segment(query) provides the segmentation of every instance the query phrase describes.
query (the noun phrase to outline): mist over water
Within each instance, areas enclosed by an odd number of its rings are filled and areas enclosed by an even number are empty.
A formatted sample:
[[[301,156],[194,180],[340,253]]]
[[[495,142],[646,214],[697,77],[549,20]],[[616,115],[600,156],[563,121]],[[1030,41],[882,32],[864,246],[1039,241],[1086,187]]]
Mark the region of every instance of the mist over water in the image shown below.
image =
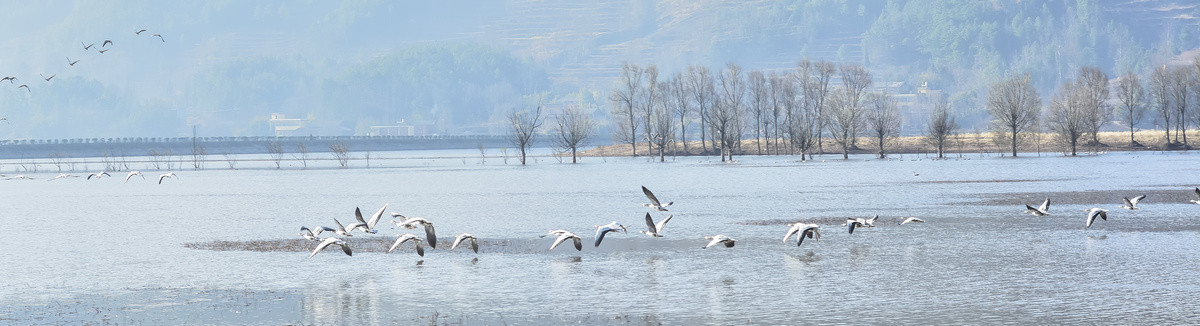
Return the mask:
[[[78,178],[45,182],[56,173],[37,173],[38,181],[0,180],[5,210],[0,222],[21,227],[0,238],[0,260],[8,262],[0,274],[0,320],[31,323],[40,315],[55,320],[96,320],[87,310],[112,310],[116,322],[196,320],[220,323],[354,323],[427,320],[434,316],[470,323],[529,322],[644,323],[935,323],[1192,323],[1200,321],[1197,284],[1191,281],[1199,270],[1200,206],[1186,202],[1199,179],[1197,154],[1118,153],[1087,157],[972,158],[968,160],[868,160],[863,156],[844,161],[827,156],[803,164],[790,157],[739,156],[737,164],[712,163],[706,158],[682,158],[663,164],[647,164],[643,158],[587,158],[579,165],[557,164],[544,157],[531,166],[504,165],[496,158],[483,165],[464,150],[457,157],[367,169],[263,169],[178,171],[180,178],[162,183],[119,177],[88,181]],[[351,222],[356,205],[369,214],[388,202],[390,211],[427,218],[438,226],[439,246],[419,258],[409,245],[390,254],[358,247],[390,242],[401,231],[381,222],[379,235],[356,234],[347,240],[357,250],[352,258],[332,249],[309,259],[306,249],[265,251],[191,249],[185,244],[293,239],[298,228]],[[668,202],[674,218],[656,240],[634,232],[643,228],[642,184]],[[822,221],[822,239],[799,246],[779,242],[789,221]],[[552,239],[537,237],[560,227],[584,237],[584,251],[565,246],[548,252]],[[599,248],[592,247],[594,225],[615,221],[630,227],[630,234],[609,234]],[[465,231],[482,239],[480,253],[447,250],[454,236]],[[878,226],[847,234],[839,220],[881,214]],[[1109,219],[1084,229],[1084,208],[1110,208]],[[1050,196],[1052,216],[1036,217],[1022,213],[1024,204],[1038,205]],[[738,239],[736,247],[700,249],[714,233]],[[1119,210],[1120,197],[1150,194],[1137,211]],[[906,216],[922,217],[927,223],[895,225]]]

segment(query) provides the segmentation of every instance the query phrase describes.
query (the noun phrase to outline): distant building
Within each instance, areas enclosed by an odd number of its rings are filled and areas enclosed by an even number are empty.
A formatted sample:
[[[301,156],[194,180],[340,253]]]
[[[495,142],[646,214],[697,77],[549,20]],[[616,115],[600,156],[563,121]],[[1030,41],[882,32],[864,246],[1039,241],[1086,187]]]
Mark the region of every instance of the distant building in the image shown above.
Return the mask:
[[[393,125],[385,125],[369,126],[367,132],[366,136],[423,136],[436,134],[433,121],[422,121],[408,122],[402,120]]]
[[[272,132],[276,137],[287,136],[295,136],[299,133],[298,131],[306,125],[308,121],[307,119],[291,118],[286,118],[284,114],[280,113],[272,113],[268,122]]]

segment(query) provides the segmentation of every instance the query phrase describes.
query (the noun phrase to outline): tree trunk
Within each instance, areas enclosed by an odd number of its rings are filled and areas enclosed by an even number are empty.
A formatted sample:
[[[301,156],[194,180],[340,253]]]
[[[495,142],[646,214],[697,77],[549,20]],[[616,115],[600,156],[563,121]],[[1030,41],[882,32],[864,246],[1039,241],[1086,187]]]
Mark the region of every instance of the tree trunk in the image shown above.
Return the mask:
[[[681,123],[680,128],[681,136],[680,138],[683,144],[683,151],[690,154],[690,153],[687,148],[686,133],[686,122],[683,116],[681,116]]]
[[[879,136],[878,141],[878,147],[879,151],[878,154],[880,159],[881,159],[885,158],[884,147],[884,138]]]
[[[520,150],[521,154],[521,158],[520,160],[522,165],[526,165],[526,150],[524,146],[521,146]]]
[[[1012,150],[1012,155],[1014,158],[1017,157],[1017,137],[1016,128],[1012,128],[1011,146]]]
[[[944,149],[944,140],[939,140],[938,143],[937,149],[938,157],[939,159],[944,158],[943,153],[944,155],[943,147]]]
[[[572,164],[577,163],[577,156],[576,154],[577,150],[576,148],[572,147]]]
[[[1071,143],[1071,156],[1077,156],[1077,140],[1071,140],[1070,145]]]
[[[1134,134],[1134,128],[1132,124],[1131,123],[1130,130],[1130,135],[1131,143],[1130,141],[1131,146],[1135,143]]]

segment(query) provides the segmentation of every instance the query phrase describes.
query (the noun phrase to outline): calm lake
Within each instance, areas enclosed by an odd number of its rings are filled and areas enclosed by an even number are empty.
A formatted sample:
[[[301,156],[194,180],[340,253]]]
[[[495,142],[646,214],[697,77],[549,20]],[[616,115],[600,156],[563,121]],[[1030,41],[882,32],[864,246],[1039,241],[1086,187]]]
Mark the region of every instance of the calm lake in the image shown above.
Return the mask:
[[[124,183],[124,172],[90,182],[81,178],[46,181],[59,173],[44,166],[28,180],[0,180],[0,222],[9,227],[0,241],[0,324],[76,323],[90,320],[114,323],[360,324],[399,323],[499,324],[622,323],[712,324],[889,323],[922,324],[1004,323],[1009,324],[1196,324],[1200,316],[1200,205],[1188,203],[1200,181],[1200,153],[1133,152],[1071,158],[1046,154],[1012,159],[968,155],[940,161],[906,154],[903,161],[827,155],[805,163],[788,156],[740,156],[734,165],[693,157],[652,164],[645,158],[584,158],[580,165],[562,164],[546,156],[525,167],[493,157],[481,164],[478,151],[374,152],[371,167],[338,169],[333,161],[311,162],[308,170],[293,162],[277,171],[272,162],[248,162],[231,171],[220,161],[208,163],[206,170],[178,169],[178,177],[157,185],[157,171]],[[359,247],[389,242],[399,233],[425,234],[379,223],[380,234],[343,238],[357,250],[351,258],[332,248],[311,258],[305,249],[273,251],[192,249],[187,244],[295,239],[299,227],[353,223],[355,206],[369,214],[390,202],[388,211],[427,218],[436,225],[440,245],[420,258],[409,245],[389,255]],[[674,205],[654,219],[675,215],[658,238],[645,237],[643,184]],[[780,242],[789,222],[814,220],[823,226],[820,241]],[[585,238],[582,252],[568,245],[549,251],[552,237],[540,238],[548,229],[568,229]],[[615,221],[630,227],[628,234],[610,234],[599,248],[593,247],[595,225]],[[454,236],[465,231],[483,240],[478,254],[462,249],[447,251]],[[840,224],[847,217],[868,217],[880,214],[876,228],[862,228],[849,235]],[[1084,229],[1085,208],[1110,208],[1109,218]],[[738,239],[736,247],[700,249],[715,233]],[[1051,216],[1037,217],[1024,213],[1024,203],[1036,206],[1049,196]],[[1140,210],[1120,210],[1121,198],[1147,194]],[[923,218],[927,223],[896,225],[908,215]],[[16,162],[8,161],[1,172],[12,177]]]

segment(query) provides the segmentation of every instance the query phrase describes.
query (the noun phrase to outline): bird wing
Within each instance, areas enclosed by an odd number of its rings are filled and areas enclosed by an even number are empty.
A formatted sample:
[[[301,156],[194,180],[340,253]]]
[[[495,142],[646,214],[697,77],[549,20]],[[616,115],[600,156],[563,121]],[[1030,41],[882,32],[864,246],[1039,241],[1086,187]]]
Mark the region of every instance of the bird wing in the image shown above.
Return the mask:
[[[1132,205],[1136,205],[1142,200],[1146,198],[1146,195],[1141,195],[1136,197],[1135,197],[1132,199],[1130,201]]]
[[[473,252],[478,253],[478,242],[476,238],[472,237],[470,238],[471,246]]]
[[[726,238],[728,239],[726,239],[722,241],[727,248],[731,248],[735,246],[735,240]]]
[[[318,236],[323,232],[325,231],[336,232],[336,229],[330,227],[324,226],[320,226],[322,227],[318,228],[314,235]]]
[[[436,242],[437,240],[434,227],[432,223],[425,223],[424,227],[426,232],[427,240],[431,248],[436,248]]]
[[[164,175],[160,175],[160,177],[158,181],[158,184],[161,184],[164,179],[170,176],[166,174],[162,174]]]
[[[582,243],[581,238],[577,237],[579,236],[575,236],[571,239],[573,239],[574,245],[577,250],[577,251],[581,251],[583,246],[582,247]]]
[[[805,231],[803,233],[802,232],[798,238],[797,246],[800,246],[802,243],[804,239],[806,234],[809,232]]]
[[[1037,213],[1038,211],[1037,209],[1033,207],[1026,204],[1026,212],[1033,213]]]
[[[599,229],[598,228],[596,236],[596,240],[594,244],[595,247],[598,247],[608,232],[613,231],[613,229],[608,227],[603,227]]]
[[[361,213],[361,211],[357,206],[355,212],[355,217],[358,222],[364,224],[362,225],[366,225],[367,223],[365,219],[363,217]]]
[[[800,226],[798,225],[792,225],[790,227],[782,240],[782,242],[786,242],[790,237],[800,231]]]
[[[707,249],[708,248],[714,246],[719,243],[724,239],[720,237],[712,237],[710,242],[705,246],[703,248]]]
[[[570,238],[574,237],[573,235],[561,234],[556,238],[556,239],[554,243],[551,245],[550,250],[553,250],[559,245],[563,242]]]
[[[1123,197],[1123,200],[1125,204],[1125,207],[1132,208],[1134,205],[1128,197]]]
[[[656,224],[656,228],[655,232],[657,233],[661,233],[666,223],[672,219],[674,215],[669,215],[668,217],[660,221]]]
[[[657,233],[658,230],[657,227],[653,221],[651,216],[650,213],[646,213],[645,216],[645,221],[648,228],[650,232]]]
[[[1088,212],[1085,228],[1090,227],[1093,223],[1095,219],[1099,214],[1098,215],[1099,210],[1094,209]]]
[[[659,200],[656,197],[649,189],[642,185],[642,189],[645,195],[651,202],[654,206],[658,206],[661,207]]]
[[[373,214],[369,220],[367,220],[367,224],[369,228],[374,228],[383,215],[385,210],[388,206],[388,203],[384,203],[386,204],[381,208],[374,214]],[[357,207],[356,210],[357,212]]]
[[[424,251],[423,247],[420,242],[421,241],[417,241],[416,244],[416,250],[419,255],[419,256],[423,257],[424,255]]]
[[[352,252],[351,247],[347,244],[343,243],[340,245],[344,253],[348,256],[352,256]]]
[[[1048,212],[1049,204],[1050,206],[1050,200],[1051,199],[1047,198],[1046,199],[1040,207],[1039,205],[1039,211],[1043,213]]]
[[[1200,187],[1196,187],[1194,190],[1195,195],[1199,198],[1200,198]]]
[[[346,232],[346,230],[344,226],[343,226],[335,217],[334,220],[337,226],[337,229],[334,231],[339,231]]]
[[[849,227],[848,228],[849,234],[852,234],[856,226],[857,222],[852,222],[848,223]]]
[[[130,172],[127,176],[125,180],[126,184],[130,178],[136,174],[135,172]]]
[[[340,239],[332,237],[328,238],[327,238],[319,244],[318,245],[311,254],[309,258],[312,258],[316,254],[335,242],[341,241]]]
[[[349,230],[354,230],[362,228],[365,232],[366,230],[366,224],[361,222],[357,222],[347,225],[346,229]]]
[[[455,249],[465,238],[466,240],[465,233],[461,235],[457,236],[452,244],[452,246],[450,249],[451,251]]]

